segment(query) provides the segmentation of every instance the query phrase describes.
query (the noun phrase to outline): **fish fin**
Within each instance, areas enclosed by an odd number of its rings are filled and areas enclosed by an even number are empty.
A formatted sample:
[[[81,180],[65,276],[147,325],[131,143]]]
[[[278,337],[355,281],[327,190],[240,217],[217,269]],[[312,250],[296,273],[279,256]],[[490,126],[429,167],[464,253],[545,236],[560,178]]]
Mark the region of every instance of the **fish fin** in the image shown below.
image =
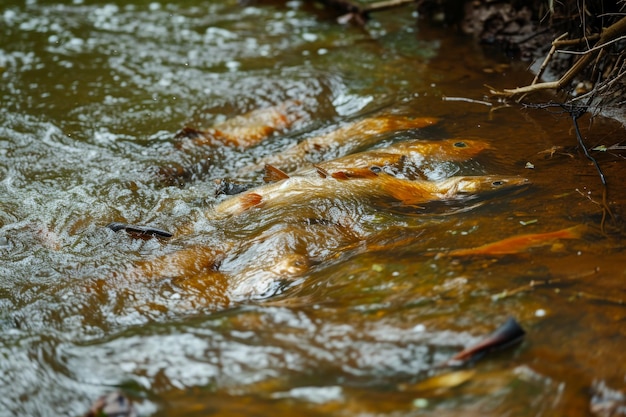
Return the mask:
[[[344,171],[340,171],[334,172],[331,176],[336,179],[343,180],[354,178],[373,178],[378,176],[377,173],[368,168],[356,168],[354,169],[349,169]]]
[[[257,193],[247,193],[249,194],[245,194],[240,197],[240,202],[242,211],[244,211],[257,206],[261,205],[262,201],[263,200],[261,195]]]
[[[276,182],[284,179],[288,179],[290,177],[285,172],[269,164],[265,164],[264,169],[264,174],[263,180],[267,183],[272,182]]]
[[[347,180],[350,178],[345,171],[338,171],[331,174],[331,177],[338,180]]]
[[[320,177],[324,179],[331,175],[329,173],[329,172],[323,168],[318,165],[313,165],[317,172]]]
[[[583,224],[579,224],[574,226],[573,226],[563,230],[564,234],[563,239],[580,239],[584,233],[588,231],[589,229],[587,225]]]

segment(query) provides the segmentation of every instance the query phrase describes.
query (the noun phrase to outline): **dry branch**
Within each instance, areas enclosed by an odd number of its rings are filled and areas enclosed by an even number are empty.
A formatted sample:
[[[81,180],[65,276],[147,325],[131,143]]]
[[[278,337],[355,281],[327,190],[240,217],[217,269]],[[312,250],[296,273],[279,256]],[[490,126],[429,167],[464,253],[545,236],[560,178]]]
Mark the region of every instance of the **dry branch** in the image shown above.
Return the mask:
[[[608,47],[626,34],[626,16],[602,31],[599,35],[596,44],[591,48],[585,51],[581,52],[581,58],[559,79],[555,81],[533,84],[513,89],[495,90],[490,91],[492,94],[509,98],[516,98],[540,91],[549,90],[560,90],[571,84],[575,77],[594,62],[595,58]],[[574,44],[583,42],[584,38],[573,40],[564,40],[560,38],[553,42],[553,49],[559,46]],[[547,59],[550,59],[553,53],[552,48]],[[548,64],[546,60],[541,68]]]

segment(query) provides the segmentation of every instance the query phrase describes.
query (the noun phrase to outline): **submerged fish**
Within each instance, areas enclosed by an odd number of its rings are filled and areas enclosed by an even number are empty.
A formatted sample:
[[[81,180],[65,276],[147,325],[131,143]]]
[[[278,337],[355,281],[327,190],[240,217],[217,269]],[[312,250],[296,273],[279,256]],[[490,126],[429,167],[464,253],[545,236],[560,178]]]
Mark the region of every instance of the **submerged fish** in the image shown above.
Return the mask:
[[[242,173],[262,169],[264,165],[269,164],[287,172],[295,170],[307,162],[314,162],[319,161],[335,150],[340,155],[344,155],[361,148],[373,145],[381,134],[397,131],[421,128],[437,123],[438,119],[431,117],[420,117],[414,118],[392,115],[386,115],[366,118],[347,125],[321,136],[309,138],[277,154],[264,158],[257,164],[246,168]]]
[[[440,161],[454,162],[468,160],[474,157],[484,150],[492,148],[489,144],[483,141],[475,139],[468,139],[457,138],[434,141],[424,140],[415,140],[399,142],[383,148],[351,154],[331,160],[321,162],[311,167],[301,168],[293,173],[302,176],[319,174],[320,168],[332,176],[333,172],[352,170],[361,170],[365,169],[378,172],[385,168],[392,168],[399,170],[404,167],[409,167],[413,170],[418,170],[422,165]]]
[[[455,177],[440,181],[408,180],[381,173],[370,177],[339,179],[334,177],[308,176],[294,176],[229,197],[207,212],[206,216],[212,227],[210,236],[199,240],[196,234],[194,243],[151,260],[140,261],[127,271],[126,276],[136,280],[168,278],[172,284],[190,293],[188,303],[223,308],[233,302],[276,294],[295,282],[313,267],[338,260],[347,253],[388,248],[400,242],[383,235],[382,246],[376,232],[363,225],[368,221],[365,205],[390,207],[396,205],[413,205],[437,201],[469,198],[498,190],[505,190],[527,184],[524,178],[487,176]],[[194,234],[191,230],[180,231],[176,234]],[[151,233],[164,231],[147,228]],[[119,229],[128,230],[130,226],[123,225]],[[243,216],[245,212],[255,217]],[[145,228],[131,227],[140,231]]]
[[[517,177],[473,176],[460,176],[438,181],[409,180],[382,173],[366,177],[343,178],[318,176],[293,176],[274,183],[264,185],[224,200],[213,209],[213,214],[220,216],[237,215],[255,207],[269,208],[278,207],[287,208],[294,205],[308,205],[312,199],[340,200],[345,199],[355,199],[365,202],[383,202],[391,200],[400,205],[418,205],[433,201],[450,200],[487,193],[493,191],[512,188],[528,184],[526,179]]]
[[[275,106],[256,110],[243,115],[236,116],[205,130],[198,130],[191,128],[184,128],[175,138],[180,139],[190,139],[190,141],[179,141],[179,147],[184,149],[189,147],[222,144],[245,148],[253,146],[274,133],[286,130],[296,122],[304,118],[304,114],[299,101],[292,101]]]
[[[503,255],[518,254],[534,247],[549,245],[560,239],[580,239],[582,235],[587,229],[585,225],[578,225],[572,227],[552,232],[532,234],[526,234],[515,236],[473,248],[458,249],[447,252],[448,256],[482,256]]]

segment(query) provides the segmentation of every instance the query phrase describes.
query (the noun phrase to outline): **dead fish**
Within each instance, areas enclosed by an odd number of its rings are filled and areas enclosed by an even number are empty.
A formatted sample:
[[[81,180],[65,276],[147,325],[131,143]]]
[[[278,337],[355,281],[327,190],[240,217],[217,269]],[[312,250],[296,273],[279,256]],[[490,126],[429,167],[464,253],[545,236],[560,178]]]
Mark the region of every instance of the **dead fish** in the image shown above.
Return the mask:
[[[148,226],[144,226],[132,225],[123,223],[115,222],[111,222],[106,227],[116,232],[122,230],[126,232],[130,235],[134,237],[148,239],[154,237],[166,239],[172,237],[173,234],[165,230],[160,229]]]
[[[309,167],[302,168],[294,172],[293,175],[313,175],[319,172],[320,168],[330,173],[339,171],[367,169],[380,172],[385,167],[400,169],[405,166],[409,165],[415,170],[426,161],[447,161],[452,162],[468,160],[474,157],[483,151],[492,147],[482,140],[456,138],[435,141],[425,140],[416,140],[401,142],[383,148],[351,154],[331,160],[321,162]]]
[[[366,201],[382,201],[391,199],[402,205],[412,206],[435,201],[459,199],[504,189],[508,189],[528,184],[528,180],[520,177],[470,176],[459,176],[437,181],[409,180],[382,173],[371,177],[343,178],[319,176],[293,176],[274,183],[264,185],[225,200],[214,207],[213,214],[220,216],[237,215],[255,207],[289,207],[290,205],[308,202],[313,198],[330,199],[343,199],[354,198]]]
[[[577,225],[572,227],[552,232],[532,234],[526,234],[515,236],[473,248],[458,249],[447,252],[448,256],[482,256],[505,255],[518,254],[526,251],[530,248],[549,245],[558,240],[565,239],[580,239],[582,235],[588,228],[584,225]]]
[[[458,366],[463,365],[471,361],[476,361],[486,354],[490,352],[508,347],[518,343],[523,339],[525,332],[519,323],[514,318],[509,317],[505,323],[484,339],[476,344],[465,349],[455,355],[441,366]]]
[[[299,101],[294,100],[276,106],[255,110],[243,115],[236,116],[205,130],[199,130],[187,127],[176,135],[177,139],[190,139],[190,141],[181,141],[178,145],[183,149],[190,147],[222,144],[229,146],[247,148],[256,144],[276,132],[284,131],[300,120],[305,118]]]
[[[433,117],[420,117],[414,118],[392,115],[386,115],[366,118],[349,124],[322,136],[318,136],[307,139],[277,154],[262,159],[258,164],[245,168],[242,173],[258,170],[268,163],[285,171],[293,171],[311,159],[321,160],[323,156],[334,150],[341,150],[340,154],[344,155],[360,148],[373,145],[378,140],[377,136],[386,133],[403,130],[423,128],[437,123],[438,119]]]

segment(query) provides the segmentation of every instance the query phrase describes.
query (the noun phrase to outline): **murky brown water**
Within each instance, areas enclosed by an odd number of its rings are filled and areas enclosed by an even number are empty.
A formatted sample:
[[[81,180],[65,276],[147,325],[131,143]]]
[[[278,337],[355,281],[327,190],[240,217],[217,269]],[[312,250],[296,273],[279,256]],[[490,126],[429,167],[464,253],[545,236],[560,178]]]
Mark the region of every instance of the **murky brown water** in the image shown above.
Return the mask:
[[[332,14],[301,2],[188,2],[10,1],[0,11],[0,377],[0,416],[82,415],[96,397],[119,388],[135,400],[142,416],[378,415],[584,416],[613,399],[623,412],[626,380],[625,258],[621,231],[626,173],[622,148],[594,152],[609,182],[608,202],[615,219],[606,219],[606,234],[600,233],[602,190],[596,170],[578,149],[568,114],[455,99],[485,100],[485,86],[512,87],[532,80],[523,66],[444,31],[416,24],[410,8],[378,14],[365,28],[338,25]],[[244,168],[301,141],[376,114],[440,118],[436,126],[381,134],[368,149],[415,139],[475,138],[492,147],[465,161],[439,161],[421,166],[429,180],[458,175],[522,176],[532,185],[516,192],[491,194],[482,199],[402,207],[371,204],[360,198],[318,196],[308,205],[258,210],[224,223],[211,217],[217,179],[228,178],[260,184],[262,175]],[[241,114],[295,100],[301,105],[296,123],[247,150],[223,146],[198,147],[186,152],[175,149],[174,136],[184,125],[203,129]],[[509,316],[514,316],[528,332],[523,344],[479,361],[464,384],[416,385],[436,373],[432,368],[499,326]],[[226,251],[217,267],[181,277],[152,277],[127,272],[137,264],[191,248],[203,255]],[[588,227],[579,239],[551,239],[512,255],[446,256],[450,250],[475,247],[521,234],[551,232],[583,224]],[[624,129],[607,119],[580,120],[587,147],[623,145]],[[104,227],[113,220],[179,231],[171,241],[137,240]],[[228,290],[235,282],[241,290],[234,298]],[[162,176],[178,170],[186,172],[183,177]],[[256,290],[254,299],[246,298],[245,288]]]

